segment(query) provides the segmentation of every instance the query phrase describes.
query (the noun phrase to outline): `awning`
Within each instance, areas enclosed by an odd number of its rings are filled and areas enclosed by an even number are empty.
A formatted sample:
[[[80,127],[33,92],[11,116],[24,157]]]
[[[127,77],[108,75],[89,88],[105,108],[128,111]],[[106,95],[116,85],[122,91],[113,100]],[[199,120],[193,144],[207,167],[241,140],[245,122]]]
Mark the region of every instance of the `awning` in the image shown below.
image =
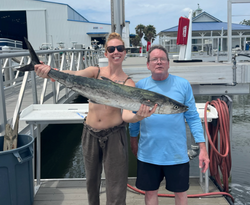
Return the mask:
[[[110,32],[88,32],[87,35],[90,35],[92,37],[105,37],[110,34],[108,33]]]

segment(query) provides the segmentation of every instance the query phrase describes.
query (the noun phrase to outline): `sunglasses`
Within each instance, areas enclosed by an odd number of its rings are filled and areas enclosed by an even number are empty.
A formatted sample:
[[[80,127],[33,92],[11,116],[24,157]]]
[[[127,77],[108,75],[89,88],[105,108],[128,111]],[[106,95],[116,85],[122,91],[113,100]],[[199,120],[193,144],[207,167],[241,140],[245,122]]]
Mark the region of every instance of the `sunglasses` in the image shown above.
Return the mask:
[[[124,45],[120,45],[118,46],[111,46],[107,47],[107,51],[110,53],[113,53],[115,51],[115,47],[116,48],[118,52],[123,52],[125,49]]]

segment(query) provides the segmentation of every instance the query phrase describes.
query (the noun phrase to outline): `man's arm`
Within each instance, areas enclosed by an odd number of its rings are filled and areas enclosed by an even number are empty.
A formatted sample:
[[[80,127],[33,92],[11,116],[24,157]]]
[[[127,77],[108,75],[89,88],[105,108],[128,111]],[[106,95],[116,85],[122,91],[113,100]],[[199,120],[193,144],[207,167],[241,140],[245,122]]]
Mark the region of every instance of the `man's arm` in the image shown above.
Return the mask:
[[[138,139],[140,128],[140,120],[139,122],[133,123],[129,123],[129,128],[130,140],[131,150],[133,154],[137,157],[138,147]]]
[[[194,100],[192,89],[190,84],[188,84],[186,92],[186,97],[185,106],[186,104],[189,108],[189,110],[188,111],[184,113],[185,118],[190,128],[192,134],[194,138],[196,143],[198,143],[200,148],[199,161],[199,168],[201,168],[203,173],[205,173],[208,168],[210,162],[206,148],[204,135],[204,131],[201,122],[201,120],[197,111],[197,109],[195,103],[195,98]]]
[[[130,144],[132,153],[134,154],[137,159],[138,145],[138,137],[132,137],[131,135],[130,140]]]

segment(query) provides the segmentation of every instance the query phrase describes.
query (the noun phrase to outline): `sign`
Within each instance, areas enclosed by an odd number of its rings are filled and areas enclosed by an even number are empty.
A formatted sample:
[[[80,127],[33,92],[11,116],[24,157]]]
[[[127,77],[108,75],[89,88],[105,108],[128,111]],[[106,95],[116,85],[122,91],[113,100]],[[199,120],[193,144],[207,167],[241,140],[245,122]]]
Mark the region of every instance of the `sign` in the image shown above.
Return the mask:
[[[145,51],[148,51],[151,47],[151,42],[149,40],[147,43],[147,50]]]
[[[187,45],[188,34],[189,26],[189,20],[188,18],[180,17],[179,20],[178,30],[177,37],[177,45]]]

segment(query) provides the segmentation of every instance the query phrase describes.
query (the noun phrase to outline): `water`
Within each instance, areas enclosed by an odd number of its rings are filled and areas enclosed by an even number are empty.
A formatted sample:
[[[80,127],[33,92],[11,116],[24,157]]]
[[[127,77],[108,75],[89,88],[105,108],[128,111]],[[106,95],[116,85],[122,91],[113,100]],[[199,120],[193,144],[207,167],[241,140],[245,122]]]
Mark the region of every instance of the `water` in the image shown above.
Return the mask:
[[[240,205],[250,205],[250,138],[249,134],[250,118],[250,95],[246,95],[242,96],[233,96],[233,121],[232,132],[233,132],[231,140],[232,144],[232,181],[230,185],[231,189],[231,193],[235,198],[235,204]]]
[[[80,178],[85,177],[81,145],[80,146],[82,127],[81,123],[76,125],[52,125],[45,129],[42,134],[42,178]],[[233,121],[231,141],[231,147],[232,163],[230,187],[230,194],[235,198],[235,205],[250,205],[250,138],[249,134],[250,118],[250,95],[231,96],[233,103]],[[209,96],[196,97],[196,102],[198,103],[210,101],[212,100]]]

